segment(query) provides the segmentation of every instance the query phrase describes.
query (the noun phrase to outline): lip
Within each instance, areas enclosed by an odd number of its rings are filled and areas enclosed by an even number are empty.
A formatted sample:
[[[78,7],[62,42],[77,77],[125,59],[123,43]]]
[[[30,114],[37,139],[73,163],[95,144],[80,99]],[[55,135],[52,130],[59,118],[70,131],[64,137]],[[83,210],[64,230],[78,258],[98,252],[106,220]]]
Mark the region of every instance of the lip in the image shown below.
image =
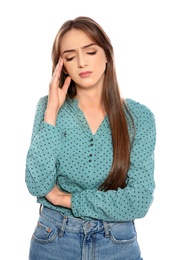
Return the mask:
[[[79,76],[83,78],[89,77],[92,73],[91,71],[85,71],[80,73],[79,72]]]

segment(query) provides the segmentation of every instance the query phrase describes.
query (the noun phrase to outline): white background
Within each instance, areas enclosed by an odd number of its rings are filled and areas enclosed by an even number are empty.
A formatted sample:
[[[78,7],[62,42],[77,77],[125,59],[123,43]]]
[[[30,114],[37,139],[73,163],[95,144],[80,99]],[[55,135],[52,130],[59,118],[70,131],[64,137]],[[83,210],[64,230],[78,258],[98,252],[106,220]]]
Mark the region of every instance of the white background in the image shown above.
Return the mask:
[[[30,141],[35,110],[38,99],[48,93],[48,86],[51,75],[51,49],[54,38],[61,25],[65,20],[72,19],[80,15],[90,16],[100,23],[111,39],[115,50],[116,64],[121,92],[124,97],[129,97],[145,104],[155,113],[157,128],[156,160],[155,169],[156,190],[154,196],[154,201],[146,217],[136,221],[139,242],[144,260],[183,260],[182,241],[183,224],[182,205],[183,144],[182,137],[183,130],[182,117],[183,110],[182,106],[183,68],[183,10],[182,1],[157,0],[151,1],[146,0],[122,1],[76,0],[56,1],[52,0],[8,1],[0,1],[0,115],[1,125],[0,129],[1,169],[0,177],[1,183],[0,195],[1,245],[1,259],[27,260],[30,239],[38,217],[38,205],[35,198],[29,194],[24,181],[25,175],[25,160]]]

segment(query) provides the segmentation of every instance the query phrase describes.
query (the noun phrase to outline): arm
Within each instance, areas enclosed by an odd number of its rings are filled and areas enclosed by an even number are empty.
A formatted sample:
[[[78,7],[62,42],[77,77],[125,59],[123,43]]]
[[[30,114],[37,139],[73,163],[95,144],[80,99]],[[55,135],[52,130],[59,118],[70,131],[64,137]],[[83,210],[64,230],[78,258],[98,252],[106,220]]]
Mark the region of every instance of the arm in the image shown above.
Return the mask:
[[[38,103],[37,108],[34,124],[33,130],[32,139],[27,155],[26,162],[26,176],[25,180],[29,191],[33,196],[43,196],[49,192],[54,186],[56,175],[56,168],[57,156],[59,152],[59,149],[61,141],[61,137],[58,128],[44,122],[44,118],[45,104],[48,100],[46,98],[42,98]]]
[[[129,173],[128,171],[127,185],[124,189],[112,190],[105,192],[94,190],[84,190],[84,191],[72,194],[72,210],[75,217],[82,217],[80,218],[90,217],[98,219],[102,219],[108,221],[124,221],[144,217],[148,211],[153,199],[153,194],[155,186],[154,179],[154,153],[156,134],[154,116],[150,113],[143,127],[139,127],[136,133],[131,152],[131,159]]]
[[[70,194],[60,191],[56,186],[48,193],[46,197],[52,204],[69,208],[71,208],[75,216],[83,218],[87,217],[91,218],[102,219],[108,221],[125,221],[143,217],[145,216],[152,202],[155,185],[154,180],[154,153],[156,134],[154,117],[151,115],[149,119],[141,129],[137,131],[133,144],[131,154],[131,165],[128,173],[127,184],[126,188],[122,189],[118,188],[118,190],[110,190],[106,192],[95,190],[85,190],[81,192]]]
[[[35,118],[31,143],[27,154],[26,163],[26,183],[29,191],[32,195],[37,196],[44,196],[54,187],[56,175],[56,166],[57,158],[61,141],[60,133],[56,125],[56,120],[59,109],[63,105],[70,82],[70,77],[66,78],[63,88],[59,88],[59,81],[61,70],[62,70],[63,62],[59,61],[54,72],[50,83],[49,90],[49,94],[48,98],[41,98],[37,106]]]

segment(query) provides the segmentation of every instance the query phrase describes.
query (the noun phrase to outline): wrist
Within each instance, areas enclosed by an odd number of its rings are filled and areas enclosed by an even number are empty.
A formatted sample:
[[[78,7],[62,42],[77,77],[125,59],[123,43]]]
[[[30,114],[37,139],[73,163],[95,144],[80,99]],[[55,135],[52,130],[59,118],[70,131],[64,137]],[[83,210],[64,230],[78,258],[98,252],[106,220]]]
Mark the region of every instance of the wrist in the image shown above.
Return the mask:
[[[56,121],[58,113],[59,112],[54,109],[47,108],[45,112],[44,118],[44,122],[45,122],[54,126],[56,125]]]

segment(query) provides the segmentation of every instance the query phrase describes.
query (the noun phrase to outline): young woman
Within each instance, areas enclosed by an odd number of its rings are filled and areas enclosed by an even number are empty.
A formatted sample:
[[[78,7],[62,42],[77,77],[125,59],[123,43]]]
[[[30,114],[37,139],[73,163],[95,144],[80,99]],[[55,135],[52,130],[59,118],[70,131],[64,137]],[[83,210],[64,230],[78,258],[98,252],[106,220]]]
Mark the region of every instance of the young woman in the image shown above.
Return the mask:
[[[79,17],[73,20],[66,21],[59,30],[54,42],[52,52],[53,69],[48,96],[43,97],[38,101],[34,124],[31,143],[28,151],[26,165],[26,183],[29,191],[33,196],[37,196],[37,202],[41,205],[39,219],[31,240],[29,260],[93,260],[142,260],[140,249],[137,241],[134,220],[145,216],[152,202],[155,185],[154,180],[154,154],[156,134],[154,115],[146,106],[131,99],[121,98],[116,75],[112,46],[110,40],[100,25],[90,18],[86,17]]]

